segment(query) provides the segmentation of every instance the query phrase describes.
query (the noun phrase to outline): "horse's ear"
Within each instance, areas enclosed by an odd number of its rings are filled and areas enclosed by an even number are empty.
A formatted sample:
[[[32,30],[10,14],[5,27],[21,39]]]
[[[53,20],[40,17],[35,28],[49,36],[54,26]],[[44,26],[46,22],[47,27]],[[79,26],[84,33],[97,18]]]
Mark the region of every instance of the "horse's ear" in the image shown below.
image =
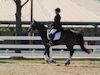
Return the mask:
[[[34,20],[34,23],[36,23],[36,20]]]
[[[34,20],[32,21],[32,25],[37,22]]]

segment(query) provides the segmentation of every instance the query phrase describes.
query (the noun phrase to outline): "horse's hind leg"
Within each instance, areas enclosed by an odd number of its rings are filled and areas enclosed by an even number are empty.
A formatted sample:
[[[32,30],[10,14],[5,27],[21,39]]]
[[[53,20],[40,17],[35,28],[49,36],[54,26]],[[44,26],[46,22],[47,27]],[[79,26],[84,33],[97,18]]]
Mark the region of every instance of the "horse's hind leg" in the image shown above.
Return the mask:
[[[84,45],[85,44],[80,44],[80,46],[82,49],[84,51],[89,54],[94,51],[92,50],[94,49],[86,49]]]
[[[83,35],[79,34],[77,37],[79,38],[77,40],[79,44],[83,51],[84,51],[89,54],[94,51],[92,50],[94,49],[86,49],[84,45],[84,42]]]
[[[69,65],[71,62],[72,57],[74,53],[75,49],[73,49],[73,46],[69,46],[71,47],[67,47],[70,52],[68,59],[66,61],[65,65]]]
[[[84,45],[84,39],[82,37],[79,41],[78,39],[79,44],[83,51],[84,51],[89,54],[94,51],[92,50],[94,49],[86,49]]]

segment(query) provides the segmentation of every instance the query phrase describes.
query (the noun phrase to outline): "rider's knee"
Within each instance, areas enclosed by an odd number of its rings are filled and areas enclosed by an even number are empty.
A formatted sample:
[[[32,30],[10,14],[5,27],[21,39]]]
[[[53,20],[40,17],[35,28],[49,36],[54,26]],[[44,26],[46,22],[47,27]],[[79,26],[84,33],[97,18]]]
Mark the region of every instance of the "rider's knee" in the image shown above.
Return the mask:
[[[58,29],[52,29],[50,32],[50,34],[54,34],[57,30]]]

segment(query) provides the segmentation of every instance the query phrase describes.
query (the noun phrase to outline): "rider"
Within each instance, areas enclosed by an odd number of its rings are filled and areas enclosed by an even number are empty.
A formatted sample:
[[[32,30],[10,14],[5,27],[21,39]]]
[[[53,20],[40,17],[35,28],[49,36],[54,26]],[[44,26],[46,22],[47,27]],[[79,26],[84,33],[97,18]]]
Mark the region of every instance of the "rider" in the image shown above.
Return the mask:
[[[50,44],[52,45],[53,44],[54,34],[59,31],[62,31],[63,29],[60,23],[61,19],[61,18],[60,14],[61,10],[60,8],[56,8],[55,10],[55,14],[57,15],[55,15],[53,24],[50,26],[53,27],[49,34],[50,38]]]

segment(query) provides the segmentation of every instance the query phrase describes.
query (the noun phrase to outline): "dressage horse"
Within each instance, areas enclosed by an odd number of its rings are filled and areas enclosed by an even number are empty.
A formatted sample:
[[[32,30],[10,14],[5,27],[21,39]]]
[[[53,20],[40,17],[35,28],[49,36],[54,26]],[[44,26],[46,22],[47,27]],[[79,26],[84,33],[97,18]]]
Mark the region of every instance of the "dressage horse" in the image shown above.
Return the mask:
[[[77,44],[78,46],[79,44],[83,51],[84,51],[89,54],[90,53],[94,50],[90,49],[86,49],[84,46],[84,42],[83,35],[81,33],[77,33],[73,32],[70,30],[65,30],[61,31],[62,35],[61,33],[61,38],[60,39],[53,42],[55,46],[56,45],[66,45],[67,49],[70,51],[70,55],[69,56],[66,60],[65,65],[69,65],[75,50],[74,48],[73,50],[74,45],[76,45]],[[51,63],[49,62],[54,62],[56,61],[52,58],[51,58],[49,49],[50,47],[50,45],[48,45],[49,41],[47,37],[47,29],[49,29],[42,24],[35,21],[33,23],[28,30],[28,32],[32,30],[38,30],[39,33],[42,39],[42,41],[45,47],[45,52],[44,53],[46,62]]]

